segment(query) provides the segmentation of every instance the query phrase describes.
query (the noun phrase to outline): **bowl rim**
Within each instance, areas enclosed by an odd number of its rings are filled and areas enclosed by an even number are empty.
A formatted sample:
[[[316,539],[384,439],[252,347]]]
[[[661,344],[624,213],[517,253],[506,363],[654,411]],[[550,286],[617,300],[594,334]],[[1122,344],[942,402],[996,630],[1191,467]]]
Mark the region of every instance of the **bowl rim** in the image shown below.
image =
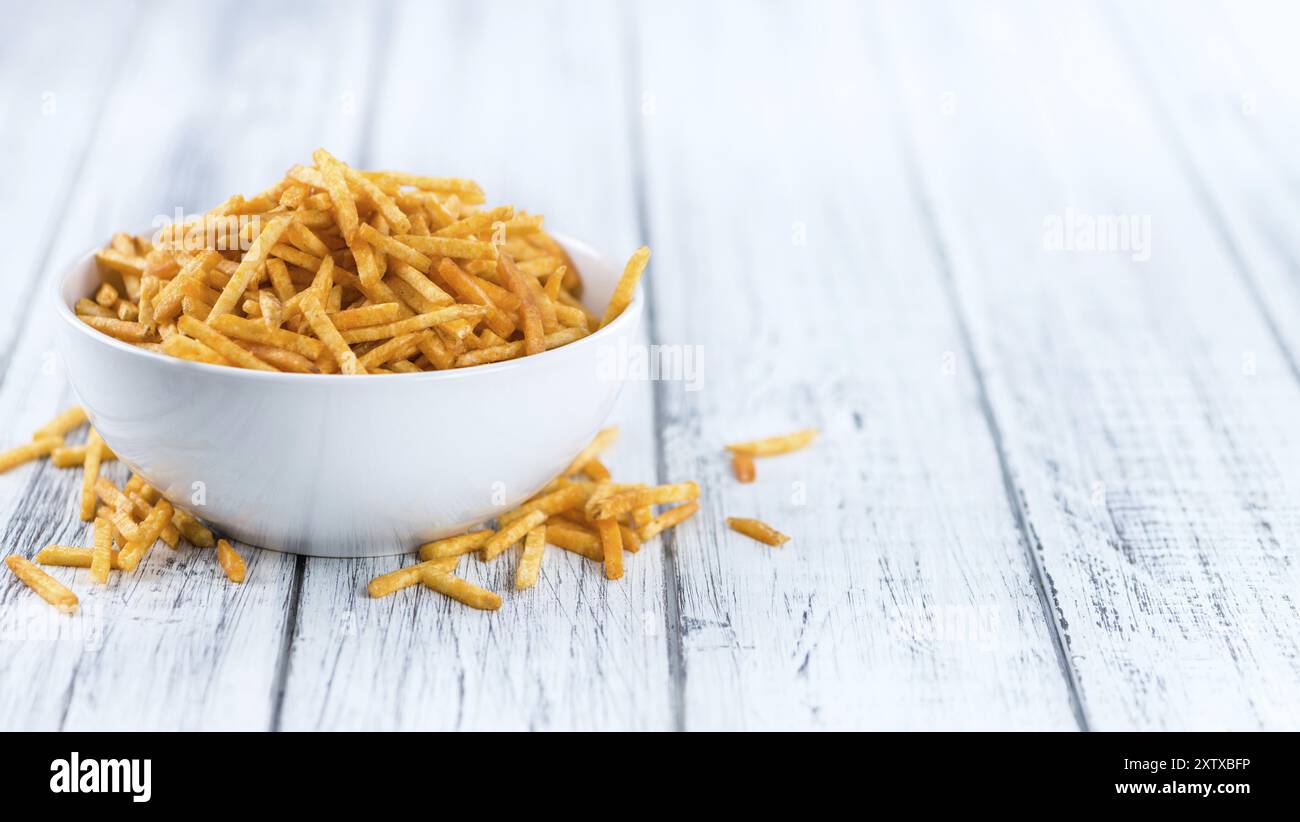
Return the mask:
[[[108,346],[178,369],[239,379],[270,381],[317,382],[325,379],[330,384],[355,381],[368,381],[374,378],[404,379],[413,382],[456,380],[488,375],[554,361],[566,351],[571,355],[594,344],[597,337],[610,337],[635,321],[643,311],[645,298],[642,284],[638,282],[631,302],[613,322],[574,342],[536,354],[495,363],[482,364],[465,368],[389,374],[305,374],[293,372],[271,372],[192,361],[138,347],[105,334],[79,320],[63,298],[64,287],[74,271],[93,258],[102,246],[97,246],[77,255],[72,262],[60,268],[60,273],[53,280],[51,296],[60,319],[88,337]],[[580,251],[586,255],[619,268],[608,256],[587,243],[560,232],[550,232],[550,236],[567,249]]]

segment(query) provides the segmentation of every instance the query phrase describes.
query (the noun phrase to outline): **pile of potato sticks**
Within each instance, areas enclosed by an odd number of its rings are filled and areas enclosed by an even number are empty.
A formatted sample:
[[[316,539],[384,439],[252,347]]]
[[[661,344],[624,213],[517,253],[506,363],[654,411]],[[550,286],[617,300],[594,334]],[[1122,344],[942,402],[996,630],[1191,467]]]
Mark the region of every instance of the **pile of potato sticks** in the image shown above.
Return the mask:
[[[542,217],[506,206],[486,207],[483,191],[474,180],[354,169],[320,148],[312,166],[294,166],[281,181],[249,199],[237,194],[197,219],[169,225],[149,239],[119,233],[96,256],[105,279],[93,296],[76,302],[75,313],[92,328],[127,343],[188,360],[267,371],[302,373],[386,374],[461,368],[537,354],[578,340],[612,321],[629,305],[650,253],[644,246],[632,255],[602,317],[596,317],[581,304],[582,280],[569,255],[542,227]]]

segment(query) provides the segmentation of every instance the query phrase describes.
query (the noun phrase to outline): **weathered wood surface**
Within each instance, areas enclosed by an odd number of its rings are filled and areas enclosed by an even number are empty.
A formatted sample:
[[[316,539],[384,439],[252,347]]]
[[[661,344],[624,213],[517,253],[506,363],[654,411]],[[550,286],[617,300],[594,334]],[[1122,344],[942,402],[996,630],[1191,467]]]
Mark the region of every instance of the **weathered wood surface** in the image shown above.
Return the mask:
[[[1300,728],[1296,546],[1300,541],[1300,340],[1297,59],[1276,7],[1199,3],[988,3],[611,4],[557,1],[509,8],[473,3],[196,4],[31,4],[0,32],[0,223],[10,228],[0,321],[0,446],[9,447],[71,400],[42,310],[47,285],[69,259],[121,227],[146,227],[155,214],[206,208],[233,191],[252,192],[321,145],[358,164],[477,176],[493,198],[521,203],[613,255],[651,244],[649,333],[656,344],[695,346],[703,361],[697,391],[681,380],[630,383],[615,415],[624,436],[608,461],[620,478],[701,481],[706,493],[696,520],[632,558],[619,585],[567,552],[548,551],[539,587],[487,615],[416,589],[372,602],[364,582],[404,560],[307,560],[241,546],[251,565],[247,584],[228,586],[203,551],[157,549],[140,572],[95,591],[85,571],[53,570],[84,597],[80,616],[59,616],[6,576],[0,584],[0,728],[552,729],[875,728]],[[87,543],[75,513],[79,473],[39,464],[0,475],[0,552],[29,555],[50,542]],[[1050,250],[1043,221],[1072,214],[1150,217],[1150,260],[1129,253]],[[807,453],[760,461],[757,484],[736,484],[720,447],[726,441],[812,425],[824,433]],[[795,538],[773,550],[726,530],[726,515],[763,517]],[[514,558],[461,565],[468,578],[502,591],[512,588]],[[75,60],[48,59],[53,31]]]

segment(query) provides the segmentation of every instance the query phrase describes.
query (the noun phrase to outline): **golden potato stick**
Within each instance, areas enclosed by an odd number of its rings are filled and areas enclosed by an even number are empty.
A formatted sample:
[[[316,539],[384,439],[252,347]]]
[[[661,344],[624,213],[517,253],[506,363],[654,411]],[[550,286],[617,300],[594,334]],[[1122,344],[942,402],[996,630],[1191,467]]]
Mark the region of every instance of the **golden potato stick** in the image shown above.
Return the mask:
[[[265,263],[271,251],[294,217],[290,214],[275,217],[266,223],[241,260],[235,272],[225,286],[207,319],[211,320],[228,313],[237,305],[238,301],[254,277]]]
[[[618,528],[621,536],[623,550],[632,553],[637,553],[640,549],[640,540],[635,531],[626,525],[619,524]]]
[[[62,437],[74,429],[86,423],[88,419],[84,409],[78,405],[64,410],[33,432],[32,439],[36,440],[51,437]]]
[[[90,548],[56,545],[50,545],[38,552],[34,558],[35,562],[43,565],[65,567],[92,568],[94,556],[94,550]],[[118,560],[119,552],[115,550],[110,550],[110,570],[120,570],[120,565]],[[111,538],[111,526],[109,532]]]
[[[402,318],[402,306],[397,303],[383,303],[368,305],[341,311],[331,315],[331,321],[340,332],[357,328],[392,323]]]
[[[173,509],[169,502],[163,499],[149,513],[140,527],[139,539],[129,540],[122,550],[119,558],[123,570],[130,572],[134,571],[148,551],[159,538],[165,526],[169,524]]]
[[[6,557],[6,563],[12,572],[24,583],[43,599],[64,613],[71,613],[76,610],[78,599],[74,593],[38,567],[25,558],[17,556]]]
[[[545,542],[546,524],[529,530],[525,539],[525,547],[516,572],[516,590],[524,590],[535,585],[539,577],[540,567],[545,548]]]
[[[139,526],[133,518],[131,513],[134,508],[134,504],[128,503],[108,512],[108,517],[99,516],[108,520],[118,532],[128,541],[135,541],[140,539],[143,535]]]
[[[350,245],[356,266],[360,282],[366,285],[374,285],[379,283],[384,273],[380,268],[378,260],[371,245],[358,235]]]
[[[445,345],[439,338],[437,334],[431,331],[426,331],[417,335],[417,345],[420,350],[436,370],[445,370],[453,367],[455,358],[447,349]]]
[[[459,556],[436,558],[390,572],[374,578],[368,583],[367,590],[371,598],[379,598],[419,583],[421,574],[425,569],[451,571],[459,561]]]
[[[92,426],[89,433],[86,445],[86,457],[84,465],[80,505],[80,516],[83,521],[90,521],[94,519],[96,499],[95,484],[98,478],[102,456],[103,439]]]
[[[382,366],[395,360],[404,360],[416,354],[418,350],[418,339],[420,332],[412,332],[391,339],[367,352],[359,358],[359,364],[366,369]]]
[[[229,580],[235,583],[241,583],[245,580],[246,572],[246,566],[242,557],[237,553],[227,539],[220,539],[216,546],[216,553],[218,561]]]
[[[419,558],[426,561],[439,558],[456,557],[471,552],[480,548],[496,533],[489,529],[484,529],[427,543],[420,546],[419,553]]]
[[[613,580],[622,578],[623,572],[623,548],[618,523],[612,519],[601,519],[596,521],[597,531],[601,541],[606,578]]]
[[[333,325],[321,306],[320,302],[314,294],[310,294],[301,302],[302,309],[316,335],[331,353],[341,372],[346,375],[365,374],[365,370],[359,363],[356,356],[348,346],[344,339]]]
[[[286,176],[291,179],[302,183],[310,187],[318,190],[327,189],[327,185],[322,174],[316,169],[296,164],[291,168]]]
[[[283,321],[283,316],[281,303],[271,290],[263,289],[258,293],[258,306],[263,320],[268,329],[273,331],[278,329]]]
[[[107,335],[125,342],[143,342],[149,338],[150,332],[146,327],[138,323],[111,318],[80,315],[80,319],[86,324]]]
[[[278,258],[272,258],[267,261],[267,271],[276,295],[282,304],[294,296],[296,290],[284,261]],[[299,224],[295,222],[290,226]]]
[[[104,308],[87,299],[83,298],[78,300],[75,306],[75,312],[78,317],[85,316],[92,316],[108,318],[115,318],[116,314],[112,311]]]
[[[448,596],[473,608],[481,610],[497,610],[501,605],[502,600],[498,595],[477,586],[465,580],[434,568],[426,568],[421,570],[421,580],[426,587]]]
[[[317,270],[322,263],[322,258],[306,253],[291,245],[284,243],[278,243],[270,249],[270,259],[277,258],[306,270],[313,271]]]
[[[535,512],[541,512],[547,516],[583,506],[594,490],[592,483],[575,483],[543,496],[536,497],[517,508],[500,516],[497,521],[502,525],[507,525]]]
[[[513,215],[513,206],[501,206],[495,208],[482,211],[467,217],[438,230],[434,236],[445,237],[467,237],[490,230],[493,224],[510,219]]]
[[[285,236],[292,245],[316,258],[323,258],[331,255],[331,249],[308,227],[295,222],[290,223],[286,230]]]
[[[175,508],[173,513],[172,522],[192,545],[202,548],[212,548],[214,544],[214,534],[204,526],[190,513],[180,508]]]
[[[166,286],[163,286],[154,302],[153,317],[155,323],[164,323],[175,317],[181,306],[182,289],[187,282],[202,286],[202,278],[224,258],[216,251],[204,250],[190,257],[181,269]]]
[[[399,260],[392,268],[394,275],[414,290],[434,307],[439,307],[455,303],[455,299],[444,291],[434,283],[423,273],[414,267]]]
[[[422,272],[428,272],[432,267],[433,262],[430,258],[411,247],[391,237],[380,232],[371,225],[363,223],[359,228],[358,236],[363,240],[371,245],[374,250],[387,254],[412,266]]]
[[[404,172],[382,171],[362,172],[366,177],[381,184],[385,182],[399,186],[409,186],[419,189],[447,194],[468,195],[472,197],[482,198],[483,190],[475,180],[465,178],[421,176]]]
[[[699,488],[697,483],[693,481],[657,486],[641,490],[622,492],[600,499],[589,499],[586,509],[587,515],[597,520],[617,517],[639,507],[669,503],[692,501],[699,498]]]
[[[96,303],[106,308],[111,308],[115,306],[119,298],[117,290],[109,283],[106,282],[101,284],[94,298]]]
[[[527,355],[539,354],[545,349],[543,338],[545,334],[540,309],[523,273],[518,270],[513,261],[508,255],[502,254],[497,261],[498,270],[510,290],[519,302],[518,312],[519,322],[523,329],[524,339],[524,350]]]
[[[291,351],[313,360],[317,358],[325,349],[324,343],[316,339],[284,329],[269,330],[264,324],[257,321],[226,314],[212,323],[212,328],[231,338],[264,344]]]
[[[127,495],[107,478],[101,475],[97,480],[95,486],[96,493],[105,504],[115,510],[123,507],[134,508]],[[145,511],[143,515],[148,515]]]
[[[297,373],[317,373],[317,369],[313,361],[295,352],[261,343],[249,342],[241,340],[235,340],[236,344],[254,356],[282,371]]]
[[[582,471],[586,464],[610,447],[617,438],[619,433],[618,426],[610,426],[599,431],[588,445],[583,448],[574,458],[566,469],[562,473],[563,477]]]
[[[566,270],[566,266],[560,266],[549,275],[545,283],[544,289],[548,297],[553,300],[558,300]]]
[[[122,254],[112,249],[103,249],[96,253],[96,261],[105,268],[123,275],[139,275],[143,273],[145,263],[143,259]]]
[[[593,561],[602,562],[604,557],[602,545],[598,536],[586,529],[564,521],[551,520],[547,524],[546,539],[548,543],[585,557]]]
[[[817,435],[818,429],[805,429],[794,433],[727,445],[726,448],[733,453],[742,453],[751,456],[769,456],[782,454],[794,451],[802,448],[809,444]]]
[[[526,277],[525,283],[538,307],[542,317],[542,322],[545,333],[552,333],[561,327],[558,318],[557,307],[555,303],[545,290],[539,281],[531,277]]]
[[[373,182],[364,175],[348,166],[342,166],[346,180],[360,191],[366,199],[370,201],[389,224],[399,233],[407,233],[410,229],[410,221],[395,202]]]
[[[443,258],[438,268],[438,273],[463,302],[471,303],[482,306],[488,310],[485,321],[492,330],[503,338],[509,338],[515,329],[515,325],[491,300],[478,282],[448,258]]]
[[[693,502],[671,508],[650,520],[647,524],[638,528],[638,536],[643,543],[657,535],[668,528],[676,525],[694,515],[699,509],[699,503]]]
[[[313,152],[313,159],[317,166],[321,182],[329,194],[332,209],[337,224],[345,241],[351,245],[360,224],[355,201],[347,184],[342,162],[322,148]]]
[[[84,465],[87,448],[87,445],[77,445],[59,447],[55,448],[50,455],[51,462],[55,467],[65,468]],[[116,454],[105,445],[101,445],[101,462],[117,460]]]
[[[31,442],[23,444],[0,454],[0,473],[3,473],[19,465],[49,454],[56,448],[63,444],[63,438],[59,436],[44,436]]]
[[[173,334],[165,339],[162,344],[162,350],[171,356],[192,361],[218,365],[230,365],[231,363],[207,346],[197,341],[179,334]]]
[[[647,247],[643,246],[634,253],[626,264],[624,271],[610,299],[601,323],[602,327],[609,324],[623,312],[632,300],[636,287],[650,257],[650,251]]]
[[[732,464],[733,469],[736,479],[742,483],[752,483],[756,477],[756,467],[753,457],[748,453],[738,452],[733,455]]]
[[[524,352],[524,341],[489,346],[464,354],[457,358],[456,366],[461,367],[496,362],[521,356]],[[587,335],[585,329],[567,328],[543,337],[544,350],[549,350],[575,341]]]
[[[178,323],[179,330],[203,343],[234,365],[255,370],[278,372],[277,368],[264,362],[238,346],[230,339],[212,327],[190,316],[182,316]]]
[[[341,339],[347,343],[373,342],[418,331],[458,319],[477,319],[485,315],[485,311],[481,306],[458,304],[384,325],[358,328],[341,333]]]
[[[153,317],[153,302],[161,286],[159,278],[151,274],[146,274],[142,280],[137,319],[139,323],[149,329],[155,328],[155,323]]]
[[[497,260],[498,254],[496,246],[489,242],[448,237],[422,236],[399,234],[394,239],[425,255],[466,259]]]
[[[789,541],[789,537],[777,531],[767,524],[757,519],[727,517],[726,522],[731,529],[771,546],[779,546]]]
[[[96,517],[94,521],[92,561],[90,567],[90,577],[93,582],[106,585],[112,564],[112,550],[113,532],[111,524],[105,519]]]
[[[490,561],[523,538],[528,531],[545,522],[548,516],[544,511],[534,510],[523,517],[502,528],[485,543],[481,552],[481,560]]]
[[[611,479],[611,475],[607,467],[597,458],[593,457],[584,466],[582,470],[584,474],[594,481],[599,482],[607,481]]]

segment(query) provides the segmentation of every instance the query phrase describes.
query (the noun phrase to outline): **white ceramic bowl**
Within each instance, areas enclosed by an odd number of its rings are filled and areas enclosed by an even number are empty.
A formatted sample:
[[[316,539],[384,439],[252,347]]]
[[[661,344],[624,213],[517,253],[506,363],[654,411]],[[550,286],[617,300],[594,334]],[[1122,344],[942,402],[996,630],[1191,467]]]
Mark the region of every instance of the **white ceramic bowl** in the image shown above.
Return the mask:
[[[285,552],[334,557],[380,556],[409,552],[418,544],[472,527],[523,501],[558,473],[606,420],[623,386],[600,361],[636,338],[645,300],[639,289],[629,308],[611,325],[573,344],[518,360],[443,372],[361,376],[278,374],[196,363],[150,352],[110,338],[78,320],[71,309],[77,299],[90,296],[100,280],[92,251],[79,259],[57,280],[55,298],[59,343],[70,381],[94,425],[121,460],[171,499],[240,541]],[[621,273],[622,265],[571,239],[558,237],[584,276],[586,304],[600,314]]]

